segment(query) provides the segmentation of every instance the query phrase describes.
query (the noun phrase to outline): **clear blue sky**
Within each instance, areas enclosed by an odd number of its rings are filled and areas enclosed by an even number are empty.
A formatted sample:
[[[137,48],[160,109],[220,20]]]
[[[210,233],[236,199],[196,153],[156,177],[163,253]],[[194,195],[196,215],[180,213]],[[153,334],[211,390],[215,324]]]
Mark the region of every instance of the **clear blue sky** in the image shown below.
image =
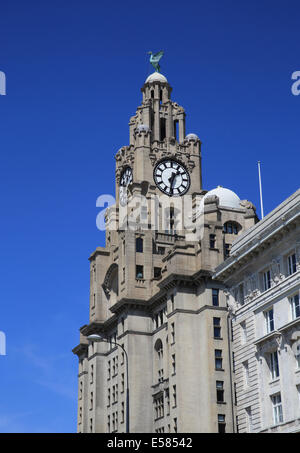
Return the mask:
[[[114,192],[114,155],[121,146],[128,144],[128,121],[141,101],[140,89],[150,71],[146,51],[166,50],[161,69],[173,88],[173,99],[185,108],[187,113],[187,132],[197,132],[203,143],[203,183],[206,190],[220,185],[230,188],[259,207],[257,161],[261,159],[265,210],[269,212],[299,188],[300,98],[291,94],[291,73],[300,69],[299,47],[300,37],[299,21],[300,1],[255,0],[142,1],[30,1],[2,0],[0,14],[0,69],[7,75],[7,96],[0,96],[0,185],[1,219],[0,328],[7,336],[7,355],[0,358],[0,432],[72,432],[76,431],[77,387],[77,358],[70,352],[79,340],[79,327],[88,322],[89,288],[89,254],[98,246],[104,245],[103,236],[96,228],[96,199],[100,194]]]

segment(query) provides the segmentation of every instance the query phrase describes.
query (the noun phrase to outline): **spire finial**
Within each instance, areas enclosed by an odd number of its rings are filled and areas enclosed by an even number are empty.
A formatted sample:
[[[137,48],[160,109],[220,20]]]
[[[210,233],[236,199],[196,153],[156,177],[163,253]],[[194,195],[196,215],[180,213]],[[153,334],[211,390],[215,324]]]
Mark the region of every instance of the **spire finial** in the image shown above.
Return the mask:
[[[160,67],[159,62],[163,55],[164,55],[164,51],[161,50],[161,51],[155,54],[152,53],[152,51],[149,51],[148,54],[150,54],[150,62],[154,68],[156,72],[160,72]]]

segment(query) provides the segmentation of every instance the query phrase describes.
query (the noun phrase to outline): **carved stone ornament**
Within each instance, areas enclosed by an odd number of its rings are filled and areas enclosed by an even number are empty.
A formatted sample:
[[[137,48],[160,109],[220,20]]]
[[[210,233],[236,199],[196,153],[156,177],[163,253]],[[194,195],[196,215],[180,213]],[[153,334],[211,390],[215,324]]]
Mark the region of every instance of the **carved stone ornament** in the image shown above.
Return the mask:
[[[258,355],[261,356],[266,355],[264,354],[272,352],[277,349],[279,353],[280,351],[281,346],[282,347],[284,339],[280,333],[277,334],[277,335],[263,342],[256,345]]]
[[[238,305],[235,300],[232,296],[229,296],[227,299],[227,305],[229,313],[232,316],[234,316],[238,308]]]

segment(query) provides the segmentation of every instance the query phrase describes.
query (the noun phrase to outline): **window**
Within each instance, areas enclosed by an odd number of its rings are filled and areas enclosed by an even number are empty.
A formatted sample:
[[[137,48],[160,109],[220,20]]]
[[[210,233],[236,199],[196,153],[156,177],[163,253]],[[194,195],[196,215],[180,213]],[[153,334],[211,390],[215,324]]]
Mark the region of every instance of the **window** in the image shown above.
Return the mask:
[[[139,237],[137,238],[136,239],[136,252],[141,253],[143,253],[143,239]]]
[[[248,432],[252,432],[252,412],[251,407],[247,407],[245,410],[246,414],[247,426],[247,430]]]
[[[90,379],[90,384],[93,384],[94,376],[93,370],[94,372],[94,366],[95,365],[91,364]]]
[[[155,279],[159,279],[161,276],[161,268],[159,267],[154,267],[154,277]]]
[[[94,409],[93,408],[93,392],[90,392],[90,410]]]
[[[226,243],[224,243],[224,257],[225,259],[229,257],[230,255],[230,244]]]
[[[288,275],[291,275],[296,272],[297,268],[296,258],[296,254],[294,253],[290,255],[289,255],[287,260],[288,262]]]
[[[171,323],[171,344],[175,343],[175,324],[173,323]]]
[[[224,401],[224,382],[222,381],[216,381],[216,387],[217,403],[223,403]]]
[[[220,318],[218,318],[214,317],[213,320],[214,337],[215,338],[221,338],[221,333]]]
[[[174,433],[177,433],[177,418],[174,418],[173,422],[174,420]]]
[[[299,370],[300,368],[300,345],[299,343],[296,347],[295,356],[297,367]]]
[[[241,344],[246,344],[247,342],[247,335],[246,322],[244,321],[243,323],[242,321],[240,325],[241,329]]]
[[[212,289],[212,302],[213,306],[219,306],[219,289]]]
[[[249,368],[248,361],[246,361],[242,363],[244,370],[244,376],[245,386],[248,387],[249,385]]]
[[[112,389],[108,388],[107,401],[107,406],[110,406],[111,402],[111,390]]]
[[[177,400],[176,389],[176,385],[173,385],[173,407],[176,407],[177,405]]]
[[[290,300],[292,311],[292,318],[295,319],[299,317],[300,317],[300,307],[299,298],[299,294],[297,294],[293,296],[290,298]]]
[[[270,365],[269,365],[272,379],[277,379],[275,378],[279,377],[279,370],[278,355],[277,351],[273,351],[275,352],[270,353],[269,362]]]
[[[124,423],[124,402],[122,402],[121,405],[121,423]]]
[[[107,369],[107,377],[108,375],[107,379],[109,380],[111,377],[111,362],[109,359]]]
[[[159,396],[161,397],[155,398],[154,402],[155,418],[156,419],[158,419],[164,416],[164,399],[163,395]]]
[[[213,249],[215,249],[216,235],[214,234],[210,234],[209,237],[210,248]]]
[[[158,339],[155,344],[156,358],[156,368],[158,375],[158,382],[163,382],[164,378],[163,356],[163,345],[161,340],[159,339]]]
[[[143,276],[143,266],[139,265],[136,265],[136,277],[137,279],[141,279],[145,278]]]
[[[282,423],[283,421],[283,416],[282,407],[281,396],[279,392],[278,394],[271,396],[272,403],[273,407],[273,418],[274,424]]]
[[[165,395],[167,406],[167,415],[171,414],[170,413],[170,400],[169,389],[168,387],[165,391]]]
[[[223,232],[229,234],[233,234],[237,235],[238,233],[238,224],[234,222],[226,222],[223,227]]]
[[[263,290],[265,291],[271,288],[271,274],[270,270],[268,270],[263,273]]]
[[[215,349],[215,369],[218,370],[222,370],[223,368],[222,364],[223,360],[222,355],[222,350]]]
[[[125,383],[124,373],[122,373],[121,376],[121,393],[125,392],[124,391],[124,387]]]
[[[218,414],[218,432],[221,433],[225,433],[226,431],[225,415],[223,414]]]
[[[266,326],[267,333],[274,331],[274,312],[272,307],[271,309],[265,312]]]
[[[172,357],[172,374],[175,374],[176,372],[176,363],[175,354],[173,354]]]

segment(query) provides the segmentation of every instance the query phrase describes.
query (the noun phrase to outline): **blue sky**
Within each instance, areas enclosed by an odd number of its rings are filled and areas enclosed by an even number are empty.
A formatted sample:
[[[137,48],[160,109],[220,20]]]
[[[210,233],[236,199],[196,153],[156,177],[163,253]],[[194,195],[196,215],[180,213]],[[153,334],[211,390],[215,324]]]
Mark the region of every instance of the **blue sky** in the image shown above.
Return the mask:
[[[257,161],[261,159],[265,213],[269,212],[299,188],[300,96],[291,95],[291,73],[300,69],[299,50],[299,1],[239,1],[221,0],[128,2],[72,1],[10,1],[1,2],[0,21],[0,68],[7,76],[7,96],[0,96],[0,186],[1,218],[0,329],[7,337],[7,356],[0,356],[0,432],[76,432],[77,359],[70,351],[78,343],[80,326],[88,322],[89,278],[88,256],[98,246],[104,245],[104,235],[96,229],[96,200],[99,195],[114,193],[114,156],[120,147],[128,144],[128,121],[141,101],[140,89],[151,70],[146,52],[164,49],[165,55],[161,61],[162,71],[173,88],[172,98],[187,110],[187,133],[196,132],[202,140],[203,186],[208,190],[220,185],[236,191],[241,198],[251,200],[259,208]]]

